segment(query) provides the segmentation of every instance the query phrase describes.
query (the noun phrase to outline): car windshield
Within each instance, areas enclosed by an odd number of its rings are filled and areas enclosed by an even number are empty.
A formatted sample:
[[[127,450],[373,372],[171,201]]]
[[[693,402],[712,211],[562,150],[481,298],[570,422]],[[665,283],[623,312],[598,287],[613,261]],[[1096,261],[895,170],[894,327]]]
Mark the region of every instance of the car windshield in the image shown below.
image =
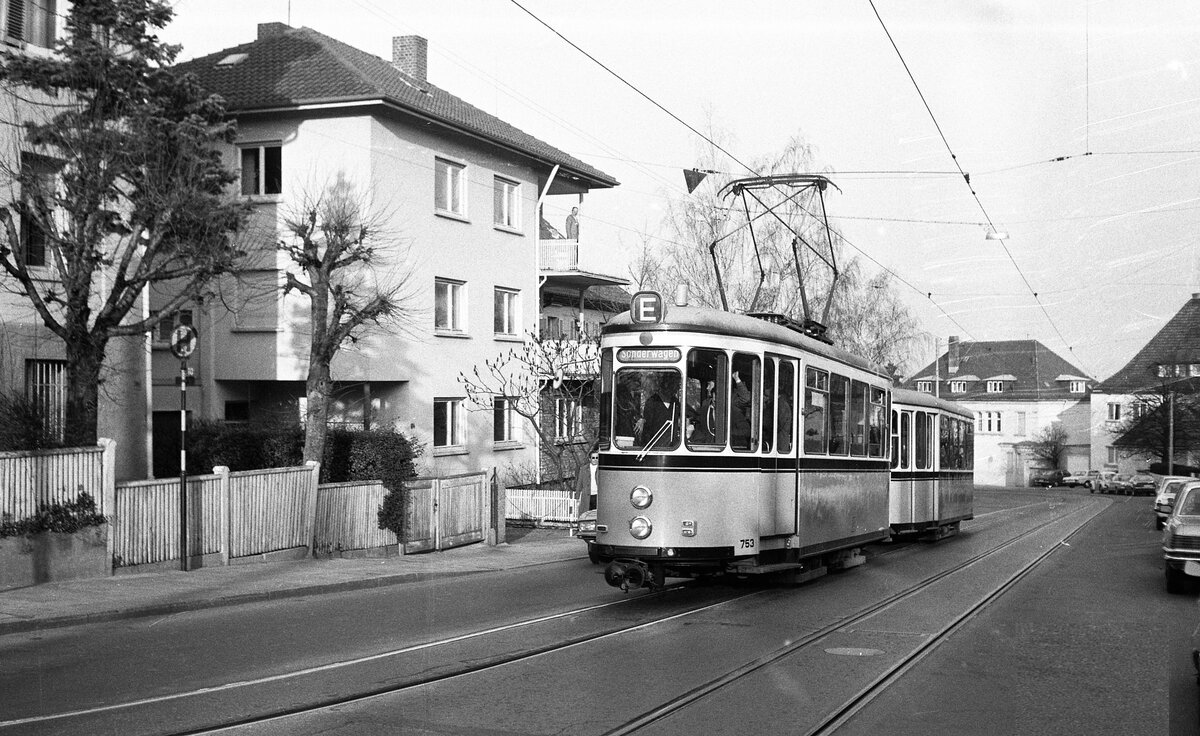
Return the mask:
[[[1181,488],[1187,481],[1175,481],[1167,484],[1164,488],[1164,493],[1174,494],[1178,493]]]
[[[1179,501],[1176,507],[1176,515],[1200,515],[1200,487],[1192,487],[1187,490],[1185,495]]]

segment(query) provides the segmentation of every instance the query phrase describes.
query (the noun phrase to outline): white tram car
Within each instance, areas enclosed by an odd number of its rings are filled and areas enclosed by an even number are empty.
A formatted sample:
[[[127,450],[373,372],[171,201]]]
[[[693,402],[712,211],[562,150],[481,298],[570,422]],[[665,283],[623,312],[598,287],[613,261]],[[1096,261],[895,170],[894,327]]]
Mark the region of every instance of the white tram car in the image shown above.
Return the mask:
[[[973,415],[959,405],[927,394],[895,388],[892,398],[891,427],[892,440],[889,521],[894,534],[914,534],[933,539],[957,533],[961,522],[973,518]]]
[[[601,335],[600,443],[595,556],[610,561],[604,575],[610,584],[625,588],[661,585],[665,578],[722,573],[745,574],[788,571],[800,578],[862,563],[861,545],[890,537],[889,448],[892,380],[883,369],[806,334],[783,319],[677,306],[664,310],[640,307],[635,295],[634,309],[609,321]]]

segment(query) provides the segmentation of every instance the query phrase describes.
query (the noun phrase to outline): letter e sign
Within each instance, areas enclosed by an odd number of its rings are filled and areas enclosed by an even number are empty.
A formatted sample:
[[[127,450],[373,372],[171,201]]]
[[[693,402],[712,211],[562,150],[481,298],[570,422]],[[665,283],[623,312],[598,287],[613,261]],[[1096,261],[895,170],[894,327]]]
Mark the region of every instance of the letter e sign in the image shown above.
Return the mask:
[[[665,306],[660,294],[653,291],[639,291],[632,296],[630,309],[632,322],[636,324],[652,324],[662,322],[665,317]]]

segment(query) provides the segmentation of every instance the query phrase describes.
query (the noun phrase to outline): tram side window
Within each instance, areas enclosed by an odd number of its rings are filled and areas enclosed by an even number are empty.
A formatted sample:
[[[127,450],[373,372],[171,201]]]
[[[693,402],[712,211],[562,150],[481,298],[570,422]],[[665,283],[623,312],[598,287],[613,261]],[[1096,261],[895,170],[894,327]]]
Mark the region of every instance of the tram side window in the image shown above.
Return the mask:
[[[728,358],[723,351],[696,349],[688,354],[687,371],[686,403],[688,415],[686,435],[688,447],[692,449],[713,451],[725,448],[727,420],[726,413]]]
[[[760,362],[757,356],[738,353],[733,356],[731,375],[730,436],[730,446],[737,451],[752,451],[756,449],[758,440],[756,430],[759,425],[759,418],[761,409],[760,372]]]
[[[774,427],[775,391],[775,359],[767,358],[764,363],[764,369],[762,385],[763,405],[761,416],[761,429],[760,433],[764,454],[775,448]]]
[[[919,470],[930,468],[928,458],[930,450],[929,423],[930,415],[921,411],[915,413],[914,432],[914,446],[915,452],[914,467]]]
[[[680,425],[681,415],[681,386],[679,372],[673,369],[661,368],[625,368],[617,372],[615,383],[614,418],[614,437],[617,448],[627,450],[666,450],[678,447],[682,429]]]
[[[900,469],[908,469],[910,465],[910,428],[912,416],[912,412],[903,412],[900,417]]]
[[[956,469],[958,460],[954,440],[956,429],[956,420],[943,415],[940,422],[939,433],[939,469],[945,470]]]
[[[827,429],[826,420],[829,402],[829,373],[809,366],[806,370],[805,399],[803,412],[804,442],[804,452],[808,454],[825,454],[827,450]]]
[[[794,381],[795,375],[794,362],[787,360],[781,360],[779,367],[779,385],[777,407],[778,414],[777,429],[777,437],[778,453],[787,454],[792,452],[794,413]]]
[[[964,422],[959,422],[959,428],[963,439],[961,445],[963,449],[963,465],[965,470],[973,470],[974,448],[974,428],[973,423]]]
[[[848,411],[849,387],[850,382],[848,378],[833,373],[830,383],[830,405],[829,454],[834,455],[844,455],[848,453],[849,425],[850,415]]]
[[[612,350],[606,348],[601,353],[601,395],[599,405],[599,417],[598,440],[600,449],[609,449],[611,441],[612,413],[612,407],[613,359]]]
[[[869,432],[868,439],[868,453],[870,457],[879,458],[884,456],[886,439],[888,435],[887,418],[886,391],[880,388],[870,387],[870,403],[868,407],[869,414],[868,419]]]
[[[851,439],[851,455],[862,457],[867,455],[866,431],[867,427],[867,392],[868,386],[864,383],[855,380],[851,384],[851,410],[850,417]]]
[[[899,423],[897,412],[892,411],[891,416],[891,461],[890,466],[893,470],[898,468],[900,459],[899,434],[900,421]]]

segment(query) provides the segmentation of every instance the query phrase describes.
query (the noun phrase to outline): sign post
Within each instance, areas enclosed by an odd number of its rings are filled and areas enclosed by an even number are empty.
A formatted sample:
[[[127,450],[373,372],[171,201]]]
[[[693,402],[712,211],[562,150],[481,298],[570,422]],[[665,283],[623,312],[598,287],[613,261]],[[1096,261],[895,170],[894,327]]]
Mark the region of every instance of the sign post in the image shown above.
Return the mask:
[[[179,325],[172,333],[170,343],[171,352],[180,360],[180,388],[181,392],[180,411],[180,538],[181,571],[189,571],[189,546],[187,480],[187,433],[186,390],[188,379],[188,368],[187,359],[194,352],[198,337],[196,330],[190,325]]]

